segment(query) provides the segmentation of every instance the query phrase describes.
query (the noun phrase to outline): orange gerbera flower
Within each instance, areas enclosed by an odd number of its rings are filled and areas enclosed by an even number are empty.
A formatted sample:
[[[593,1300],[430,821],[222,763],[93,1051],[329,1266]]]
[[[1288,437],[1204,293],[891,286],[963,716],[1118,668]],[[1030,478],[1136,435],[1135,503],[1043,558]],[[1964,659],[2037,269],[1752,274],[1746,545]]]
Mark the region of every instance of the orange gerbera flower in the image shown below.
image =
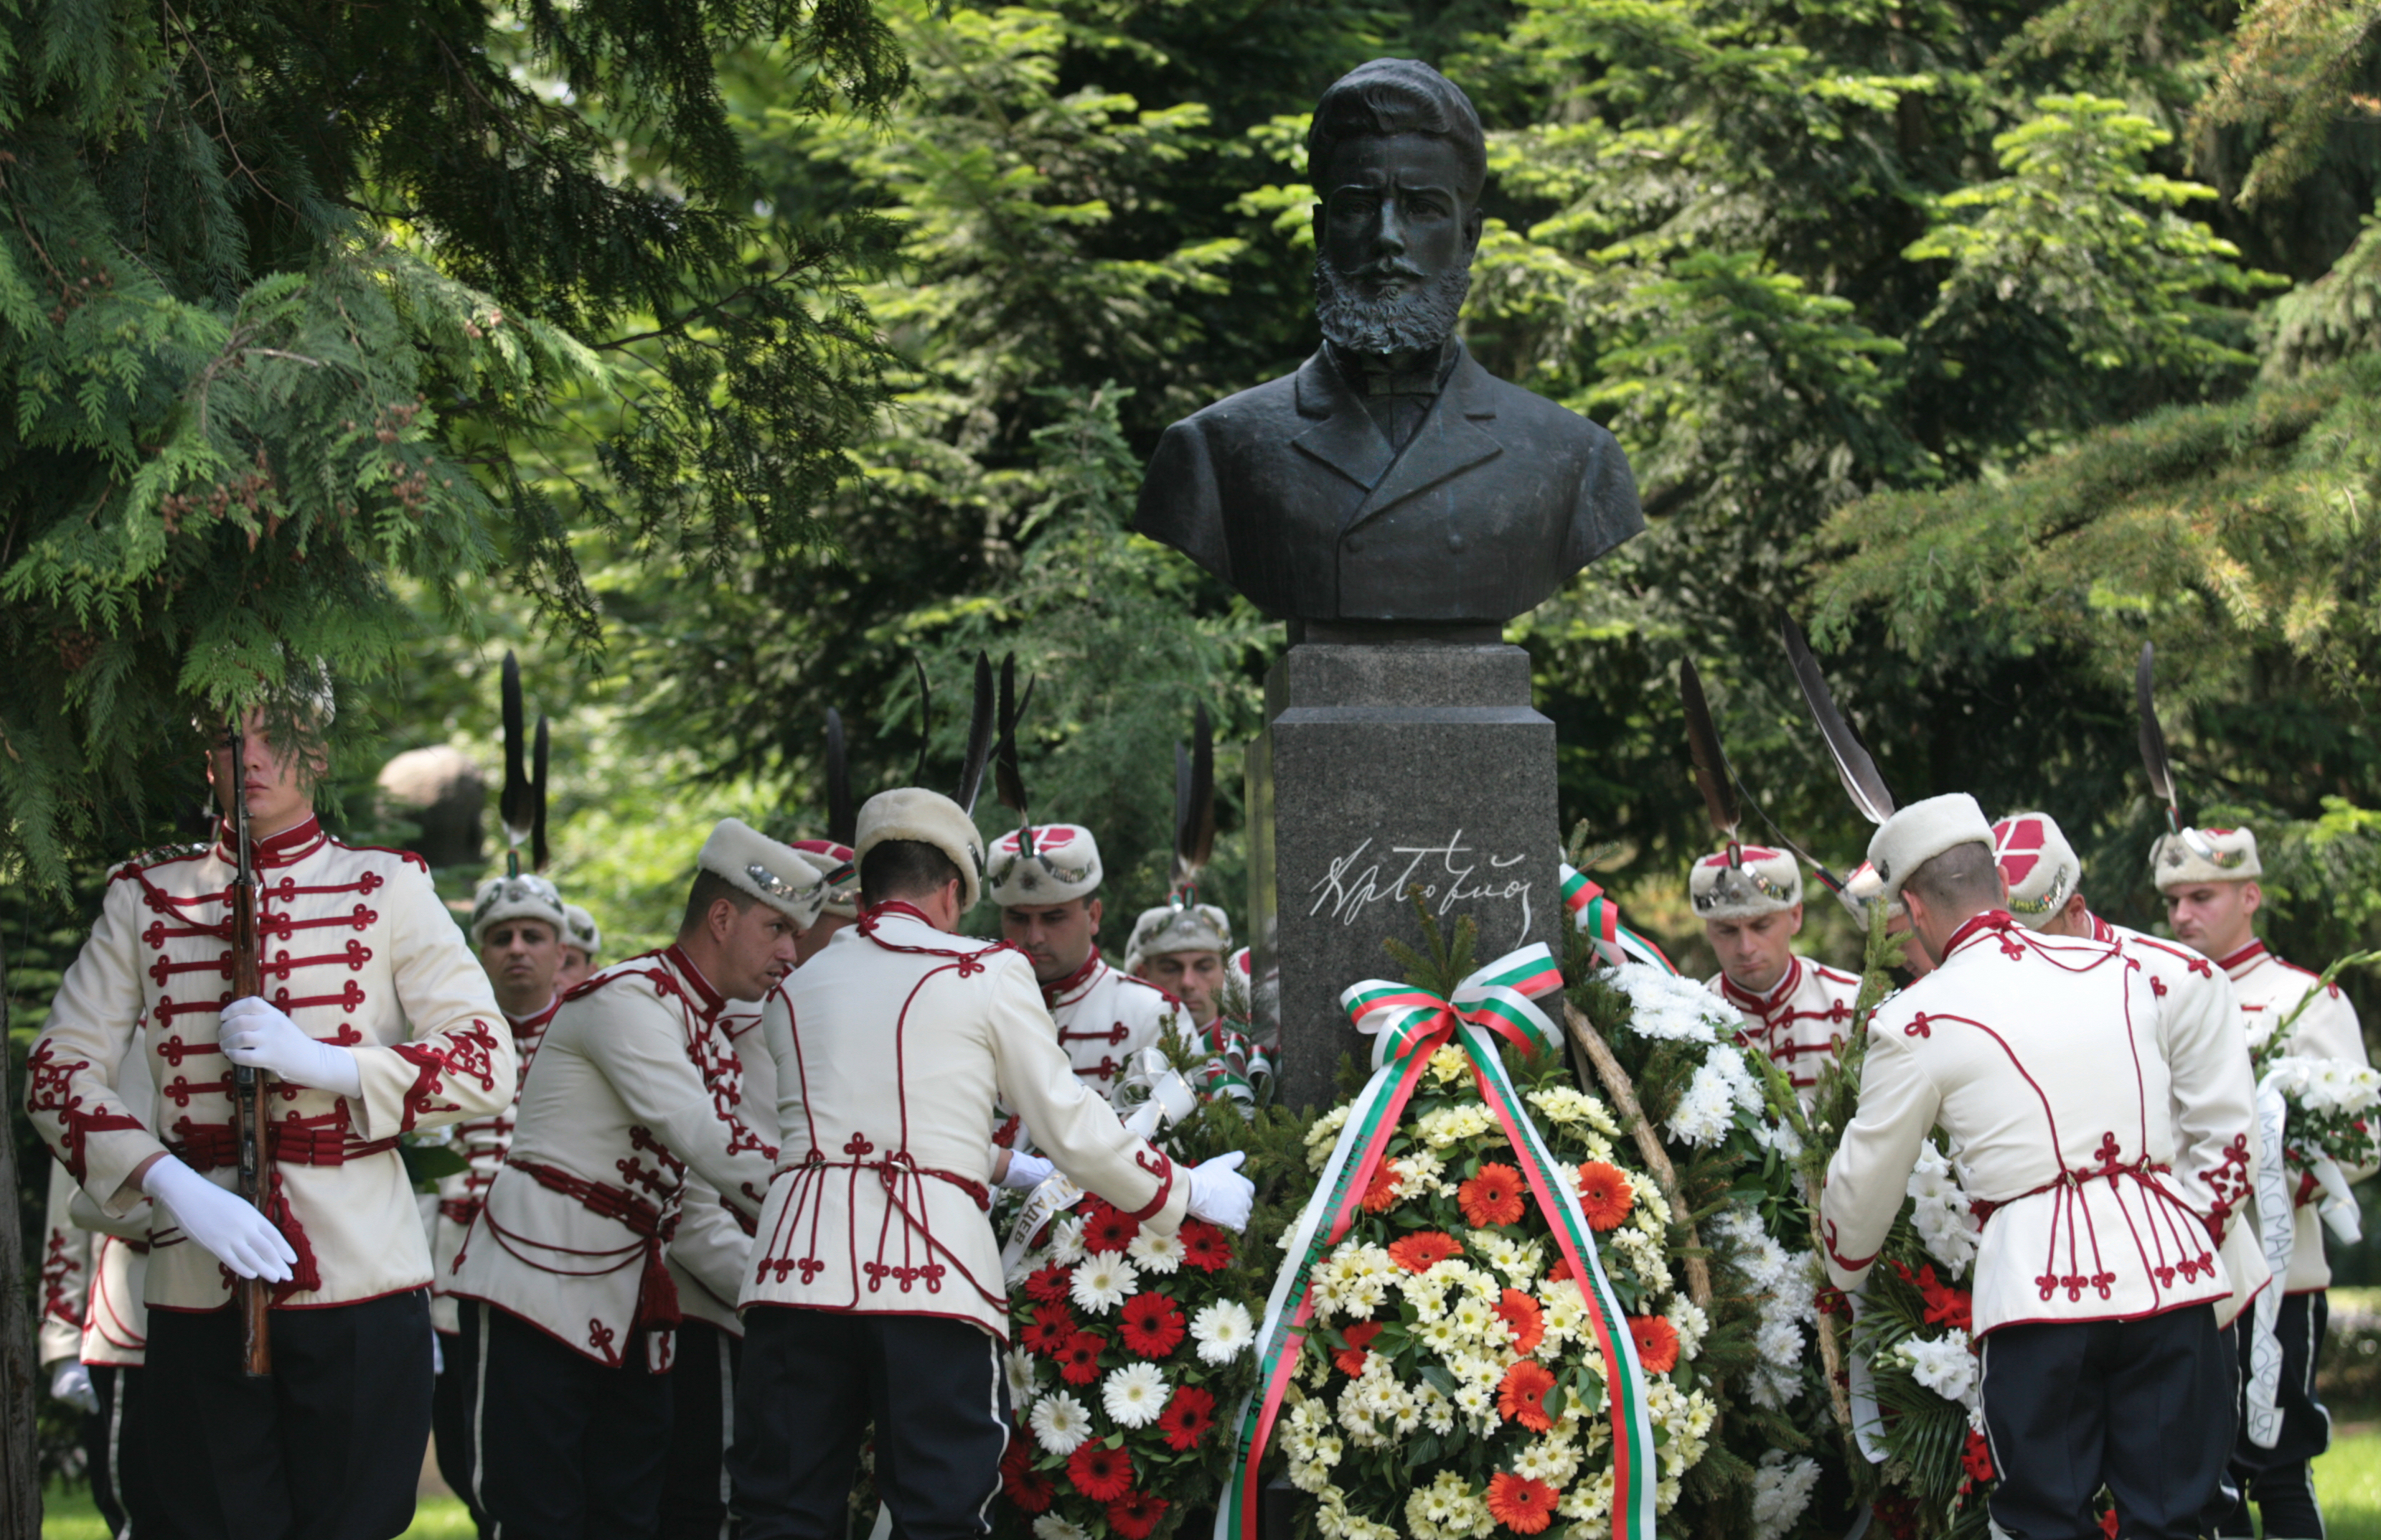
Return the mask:
[[[1561,1496],[1560,1490],[1545,1482],[1501,1472],[1492,1474],[1486,1495],[1487,1508],[1496,1522],[1520,1534],[1538,1534],[1548,1527]]]
[[[1524,1356],[1532,1353],[1544,1339],[1545,1331],[1542,1312],[1532,1296],[1515,1289],[1506,1288],[1494,1310],[1495,1314],[1503,1319],[1513,1335],[1515,1351]]]
[[[1437,1263],[1461,1255],[1461,1246],[1445,1231],[1418,1231],[1391,1243],[1387,1248],[1390,1258],[1400,1269],[1421,1275]]]
[[[1617,1228],[1625,1220],[1634,1202],[1633,1187],[1625,1174],[1618,1167],[1606,1162],[1590,1162],[1581,1167],[1578,1184],[1582,1215],[1593,1229],[1605,1232]]]
[[[1522,1179],[1517,1168],[1499,1163],[1484,1164],[1477,1176],[1459,1185],[1458,1201],[1468,1223],[1482,1228],[1519,1223],[1524,1215]]]
[[[1372,1321],[1350,1323],[1342,1332],[1347,1346],[1334,1353],[1334,1362],[1342,1372],[1352,1377],[1362,1374],[1368,1354],[1368,1345],[1382,1331],[1382,1323]]]
[[[1545,1367],[1526,1359],[1508,1366],[1500,1384],[1497,1405],[1502,1416],[1532,1431],[1544,1432],[1551,1426],[1552,1417],[1545,1406],[1545,1396],[1556,1387],[1555,1377]]]
[[[1677,1332],[1671,1324],[1662,1316],[1631,1316],[1627,1318],[1642,1367],[1648,1373],[1666,1373],[1675,1367],[1679,1360],[1679,1347]]]
[[[1399,1197],[1399,1179],[1398,1171],[1390,1162],[1385,1160],[1373,1175],[1361,1202],[1362,1208],[1368,1213],[1380,1214],[1393,1206]]]

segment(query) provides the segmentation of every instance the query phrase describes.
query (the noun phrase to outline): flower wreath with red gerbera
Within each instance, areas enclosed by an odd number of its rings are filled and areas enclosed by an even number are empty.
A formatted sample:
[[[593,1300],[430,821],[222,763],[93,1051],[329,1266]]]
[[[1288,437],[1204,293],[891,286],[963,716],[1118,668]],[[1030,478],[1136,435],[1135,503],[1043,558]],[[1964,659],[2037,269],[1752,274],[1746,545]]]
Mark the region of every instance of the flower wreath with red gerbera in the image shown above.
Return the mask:
[[[1158,1140],[1180,1167],[1241,1149],[1260,1195],[1249,1232],[1239,1236],[1192,1217],[1167,1236],[1090,1194],[1044,1226],[1009,1274],[1011,1332],[1004,1366],[1016,1431],[1003,1463],[1003,1493],[994,1517],[996,1534],[1016,1540],[1164,1540],[1215,1502],[1230,1450],[1217,1425],[1236,1409],[1254,1380],[1251,1349],[1278,1253],[1279,1216],[1265,1195],[1285,1176],[1304,1179],[1297,1146],[1303,1121],[1266,1106],[1251,1112],[1208,1100]]]

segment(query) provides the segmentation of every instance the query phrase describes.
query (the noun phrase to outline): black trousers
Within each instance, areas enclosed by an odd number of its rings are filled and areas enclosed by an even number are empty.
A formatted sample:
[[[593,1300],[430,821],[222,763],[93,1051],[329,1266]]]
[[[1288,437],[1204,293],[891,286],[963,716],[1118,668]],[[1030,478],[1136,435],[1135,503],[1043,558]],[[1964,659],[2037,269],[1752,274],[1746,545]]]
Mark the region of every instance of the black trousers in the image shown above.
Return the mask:
[[[672,1372],[672,1412],[660,1534],[664,1540],[727,1540],[731,1534],[726,1458],[735,1429],[734,1400],[742,1350],[740,1338],[707,1322],[688,1318],[678,1328]]]
[[[492,1540],[493,1527],[471,1496],[471,1440],[470,1416],[476,1362],[476,1336],[467,1331],[436,1334],[443,1365],[434,1382],[432,1412],[433,1441],[437,1470],[451,1491],[465,1503],[481,1540]]]
[[[834,1313],[779,1306],[749,1309],[729,1468],[742,1540],[844,1540],[861,1435],[873,1417],[875,1429],[875,1480],[902,1540],[972,1540],[986,1534],[1008,1436],[1007,1397],[995,1338],[971,1323],[940,1317]]]
[[[460,1304],[465,1333],[476,1336],[470,1427],[475,1451],[471,1485],[475,1499],[503,1540],[651,1540],[658,1526],[671,1406],[671,1377],[644,1371],[640,1351],[627,1367],[608,1368],[514,1315],[478,1302]]]
[[[84,1417],[83,1442],[94,1504],[112,1534],[123,1537],[129,1523],[139,1533],[149,1533],[153,1514],[153,1496],[144,1481],[140,1445],[146,1430],[146,1397],[141,1369],[136,1367],[93,1364],[87,1366],[99,1404],[97,1412]]]
[[[135,1513],[136,1534],[193,1540],[391,1540],[412,1523],[420,1462],[429,1434],[433,1369],[427,1291],[419,1289],[362,1303],[272,1312],[273,1376],[250,1380],[242,1374],[239,1321],[232,1307],[201,1314],[152,1311],[142,1391],[148,1404],[142,1453],[148,1490],[172,1496],[146,1518]]]
[[[2222,1350],[2212,1305],[2197,1305],[2135,1321],[2021,1325],[1997,1328],[1984,1338],[1982,1396],[1986,1435],[1999,1481],[1989,1501],[1990,1518],[2011,1540],[2098,1540],[2094,1498],[2104,1484],[2113,1496],[2124,1540],[2194,1540],[2229,1453],[2235,1363]]]
[[[2275,1331],[2283,1357],[2276,1404],[2281,1415],[2281,1431],[2274,1448],[2262,1448],[2248,1440],[2244,1411],[2240,1434],[2232,1448],[2228,1474],[2237,1497],[2220,1522],[2219,1534],[2241,1536],[2254,1534],[2250,1504],[2254,1503],[2270,1540],[2317,1540],[2326,1533],[2311,1476],[2311,1460],[2329,1448],[2330,1418],[2315,1392],[2315,1370],[2327,1324],[2327,1297],[2322,1290],[2283,1296],[2276,1317]],[[2251,1314],[2245,1311],[2236,1326],[2239,1369],[2244,1399],[2252,1349]]]

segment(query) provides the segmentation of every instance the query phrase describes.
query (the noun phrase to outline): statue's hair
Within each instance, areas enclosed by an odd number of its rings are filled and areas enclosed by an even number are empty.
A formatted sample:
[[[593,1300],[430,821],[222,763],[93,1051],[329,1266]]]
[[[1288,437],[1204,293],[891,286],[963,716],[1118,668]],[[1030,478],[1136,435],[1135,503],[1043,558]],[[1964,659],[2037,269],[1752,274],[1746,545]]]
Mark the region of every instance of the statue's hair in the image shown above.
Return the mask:
[[[1484,131],[1474,106],[1463,91],[1426,63],[1411,60],[1383,58],[1361,65],[1329,86],[1315,107],[1307,141],[1311,181],[1318,185],[1334,148],[1342,141],[1414,132],[1450,140],[1458,152],[1469,184],[1462,189],[1467,202],[1476,203],[1485,177]]]

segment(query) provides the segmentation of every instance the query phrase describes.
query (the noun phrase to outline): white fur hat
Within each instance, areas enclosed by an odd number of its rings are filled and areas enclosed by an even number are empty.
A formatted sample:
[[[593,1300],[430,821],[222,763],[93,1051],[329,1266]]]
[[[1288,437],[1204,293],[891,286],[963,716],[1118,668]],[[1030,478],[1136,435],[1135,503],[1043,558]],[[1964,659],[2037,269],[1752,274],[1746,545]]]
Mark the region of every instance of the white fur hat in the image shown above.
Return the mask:
[[[567,916],[556,886],[548,879],[533,873],[514,876],[492,877],[481,883],[476,890],[468,931],[475,949],[483,943],[486,931],[504,920],[536,920],[553,928],[558,940],[568,933]]]
[[[900,788],[876,794],[862,806],[857,819],[855,856],[862,862],[875,846],[890,839],[925,843],[942,851],[959,870],[962,882],[961,912],[972,909],[982,895],[984,857],[982,837],[968,813],[948,797],[920,788]]]
[[[1735,865],[1725,851],[1700,859],[1690,871],[1691,905],[1698,918],[1707,920],[1751,918],[1787,911],[1802,901],[1802,883],[1798,862],[1790,852],[1755,846],[1739,847]]]
[[[1897,899],[1908,876],[1925,862],[1964,843],[1982,843],[1989,851],[1994,844],[1993,830],[1974,798],[1963,792],[1929,798],[1899,809],[1876,830],[1869,845],[1868,858],[1883,886],[1883,897]]]
[[[565,904],[565,941],[583,951],[592,964],[599,955],[603,939],[600,928],[587,910],[575,904]]]
[[[1149,957],[1205,950],[1222,956],[1232,950],[1231,926],[1224,911],[1216,906],[1201,904],[1178,909],[1168,903],[1144,911],[1136,923],[1127,946],[1126,972],[1137,972],[1142,961]]]
[[[850,848],[824,838],[796,841],[791,848],[818,872],[828,886],[829,893],[822,912],[848,920],[856,920],[859,912],[859,896],[856,852]]]
[[[2042,929],[2059,913],[2080,887],[2081,862],[2054,819],[2037,811],[2011,813],[1993,825],[1996,860],[2009,891],[2009,909],[2014,917],[2029,928]]]
[[[763,834],[732,816],[720,821],[702,847],[697,865],[806,927],[815,920],[827,892],[816,871],[788,846]]]
[[[2155,884],[2162,892],[2173,887],[2201,883],[2246,881],[2262,877],[2262,866],[2255,837],[2248,828],[2184,828],[2180,835],[2162,836],[2153,849],[2152,861]]]
[[[1002,907],[1056,904],[1096,893],[1104,875],[1097,842],[1090,830],[1076,825],[1054,824],[1023,827],[1000,837],[992,847],[988,873],[992,901]]]

